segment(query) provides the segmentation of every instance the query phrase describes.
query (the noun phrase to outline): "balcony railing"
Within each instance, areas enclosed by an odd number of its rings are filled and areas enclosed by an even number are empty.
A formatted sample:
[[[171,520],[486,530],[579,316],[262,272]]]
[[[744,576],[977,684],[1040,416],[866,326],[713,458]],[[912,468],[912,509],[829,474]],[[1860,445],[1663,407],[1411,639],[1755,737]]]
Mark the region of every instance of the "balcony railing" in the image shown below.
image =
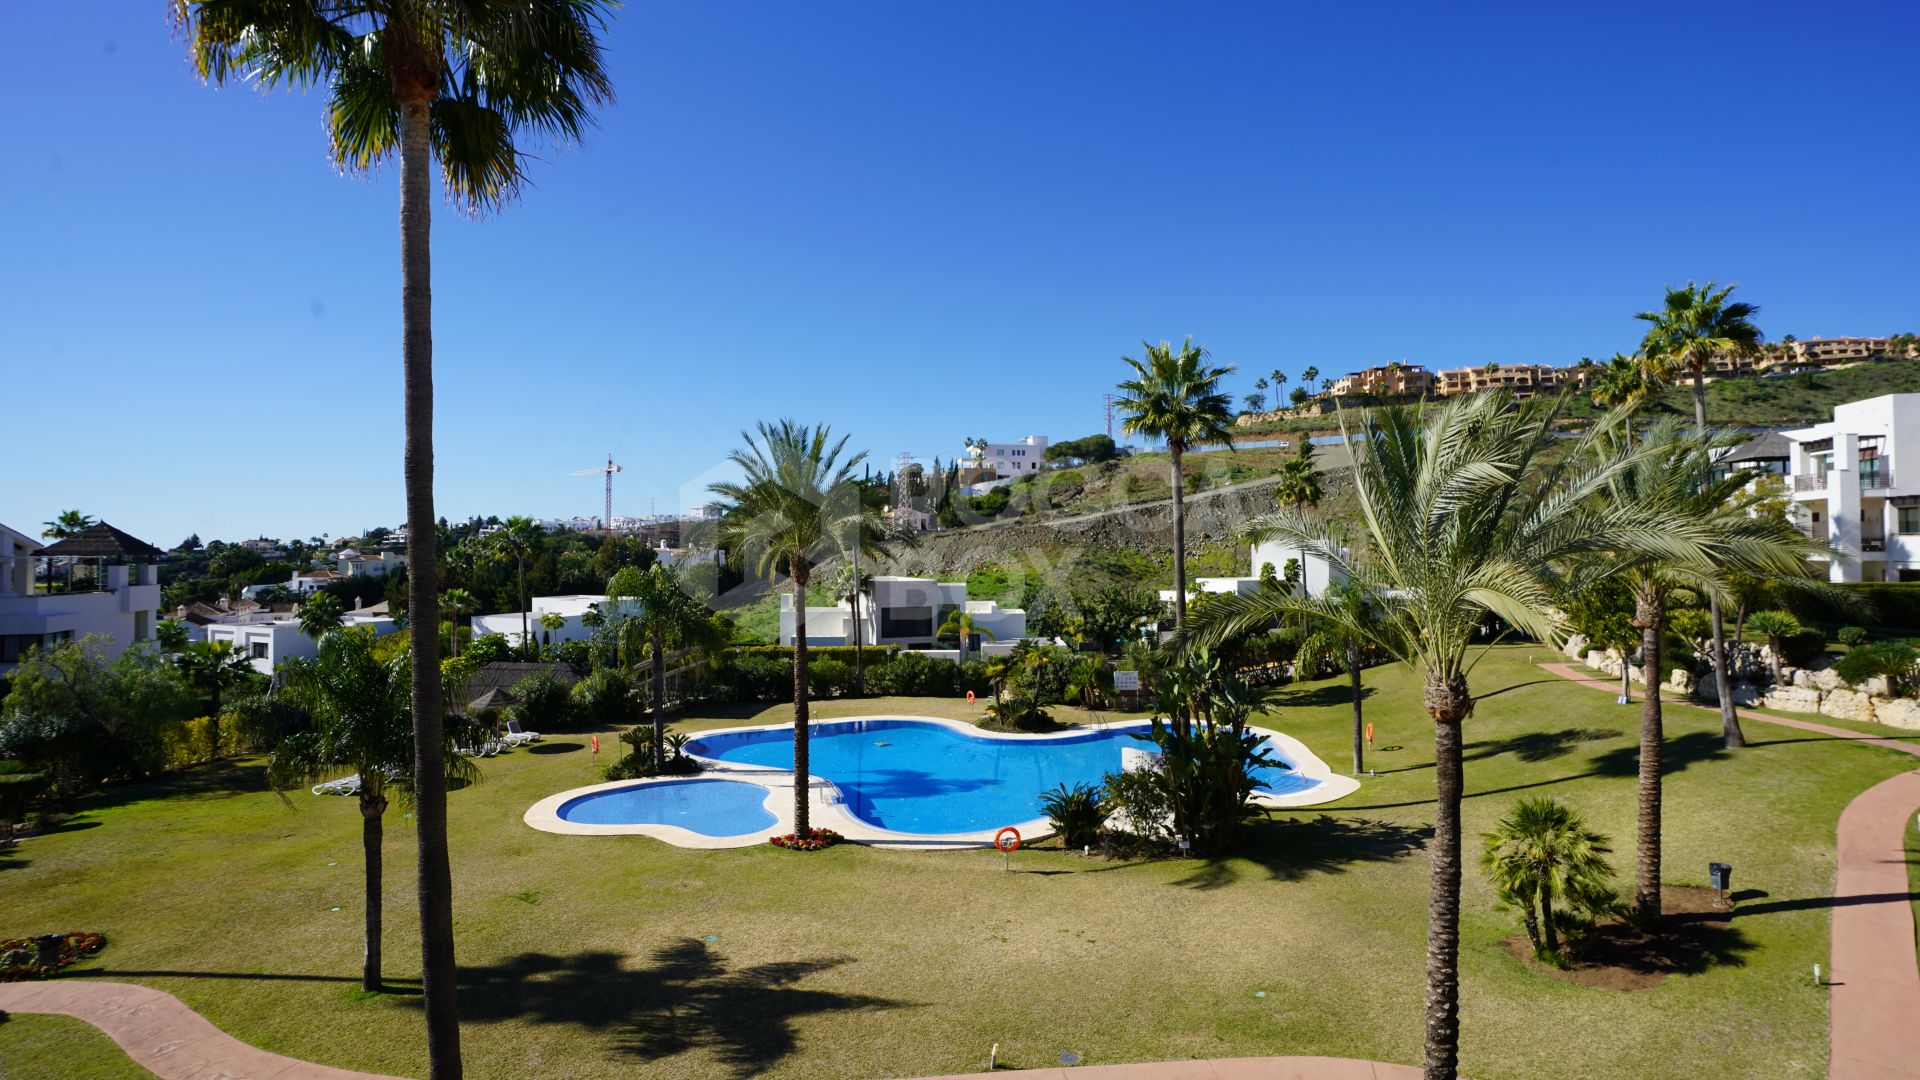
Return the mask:
[[[1886,537],[1882,535],[1863,535],[1861,539],[1861,549],[1862,553],[1886,552]]]
[[[1798,474],[1792,477],[1795,492],[1824,491],[1827,485],[1825,475]]]
[[[1863,490],[1869,490],[1889,488],[1893,487],[1893,479],[1889,470],[1883,469],[1879,470],[1865,471],[1860,472],[1860,485]]]

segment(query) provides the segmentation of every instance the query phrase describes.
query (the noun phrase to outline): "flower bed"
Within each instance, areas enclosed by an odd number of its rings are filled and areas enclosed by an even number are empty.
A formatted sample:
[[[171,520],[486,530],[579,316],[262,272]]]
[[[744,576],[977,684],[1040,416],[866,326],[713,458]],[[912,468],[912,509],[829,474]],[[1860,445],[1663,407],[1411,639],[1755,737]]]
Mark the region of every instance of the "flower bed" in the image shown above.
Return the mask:
[[[64,935],[57,963],[50,965],[41,965],[33,962],[38,953],[37,941],[31,938],[0,939],[0,982],[13,982],[47,978],[61,968],[98,953],[106,943],[104,935],[97,932],[76,932]]]
[[[770,842],[775,846],[796,851],[817,851],[841,842],[844,838],[834,830],[816,828],[805,834],[787,834],[770,837]]]

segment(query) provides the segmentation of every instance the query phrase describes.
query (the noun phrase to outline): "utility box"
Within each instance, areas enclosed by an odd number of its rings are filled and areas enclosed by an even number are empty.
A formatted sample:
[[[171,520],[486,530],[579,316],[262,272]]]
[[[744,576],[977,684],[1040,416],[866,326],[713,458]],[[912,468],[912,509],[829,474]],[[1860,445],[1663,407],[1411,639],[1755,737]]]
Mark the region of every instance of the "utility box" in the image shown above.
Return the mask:
[[[1709,862],[1709,875],[1711,887],[1723,893],[1730,889],[1730,882],[1731,868],[1730,864],[1718,862]]]

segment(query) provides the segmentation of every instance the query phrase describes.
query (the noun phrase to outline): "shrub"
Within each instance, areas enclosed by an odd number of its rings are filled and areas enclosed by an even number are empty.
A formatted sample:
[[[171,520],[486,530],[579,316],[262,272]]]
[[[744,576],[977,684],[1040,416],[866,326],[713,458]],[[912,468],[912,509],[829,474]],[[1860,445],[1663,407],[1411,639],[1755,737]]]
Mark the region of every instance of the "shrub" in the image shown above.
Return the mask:
[[[722,662],[712,681],[716,695],[726,701],[783,701],[792,699],[792,660],[751,652],[744,652]]]
[[[268,693],[251,695],[240,699],[228,707],[223,724],[247,750],[255,752],[272,752],[286,737],[314,729],[310,712],[290,695]]]
[[[175,665],[148,648],[137,646],[108,661],[100,638],[91,636],[53,648],[30,652],[12,674],[0,724],[0,759],[18,759],[51,777],[55,789],[65,794],[88,789],[107,779],[145,776],[166,766],[166,733],[194,715],[198,701]]]
[[[1042,808],[1050,820],[1051,826],[1068,848],[1089,845],[1095,840],[1107,817],[1107,810],[1100,788],[1084,783],[1069,787],[1063,783],[1042,795]]]
[[[815,828],[804,836],[798,833],[773,836],[768,839],[773,846],[795,851],[818,851],[842,842],[843,836],[829,829]]]
[[[1851,648],[1867,644],[1871,637],[1868,631],[1858,626],[1846,626],[1839,629],[1836,634],[1836,640],[1841,644]]]
[[[1560,934],[1570,930],[1576,939],[1599,917],[1616,909],[1617,899],[1612,886],[1613,870],[1604,857],[1610,853],[1608,838],[1589,828],[1579,814],[1551,797],[1522,798],[1484,839],[1483,865],[1503,903],[1522,910],[1524,928],[1538,956],[1558,962],[1564,956]]]
[[[55,963],[38,964],[38,942],[30,938],[0,939],[0,982],[13,982],[47,978],[61,968],[98,953],[107,944],[104,935],[97,932],[77,932],[60,935],[62,939]]]
[[[1824,636],[1816,630],[1803,630],[1802,632],[1785,637],[1782,641],[1781,655],[1784,662],[1797,667],[1807,666],[1817,660],[1824,654],[1826,644]]]
[[[1146,767],[1106,774],[1103,780],[1103,800],[1108,815],[1107,824],[1153,846],[1170,846],[1173,840],[1173,819],[1174,801],[1167,780],[1164,765],[1156,761]]]
[[[571,725],[573,720],[569,688],[548,672],[535,672],[522,678],[513,685],[510,692],[517,701],[508,710],[511,719],[517,720],[523,727],[535,731],[557,730]]]
[[[635,707],[632,684],[624,672],[617,668],[604,668],[593,672],[575,684],[569,693],[574,717],[581,723],[593,726],[608,727],[624,726],[633,722]]]
[[[913,651],[902,651],[881,664],[868,666],[865,683],[871,693],[890,696],[912,696],[947,697],[956,695],[959,671],[956,664]]]
[[[1051,723],[1052,719],[1036,698],[1026,692],[1003,692],[999,700],[988,703],[986,710],[986,726],[1012,730],[1033,730],[1042,728]]]
[[[654,767],[653,730],[650,724],[641,724],[620,735],[620,741],[632,748],[622,759],[604,768],[606,780],[621,780],[657,776],[693,775],[703,770],[702,762],[684,753],[690,737],[668,728],[664,742],[663,767],[656,771]]]
[[[33,802],[48,791],[52,784],[45,774],[25,772],[0,773],[0,831],[4,831],[4,846],[13,847],[15,825],[24,819]]]
[[[1850,685],[1857,686],[1874,677],[1888,678],[1890,688],[1895,695],[1903,694],[1911,683],[1920,657],[1911,643],[1902,641],[1886,641],[1854,647],[1833,665],[1833,671]]]
[[[841,696],[849,691],[853,682],[853,666],[845,661],[830,656],[816,661],[810,660],[808,671],[809,688],[811,695],[818,697]]]
[[[477,666],[495,662],[504,662],[512,659],[512,648],[505,636],[498,633],[488,633],[474,637],[462,652],[462,658],[469,660]]]

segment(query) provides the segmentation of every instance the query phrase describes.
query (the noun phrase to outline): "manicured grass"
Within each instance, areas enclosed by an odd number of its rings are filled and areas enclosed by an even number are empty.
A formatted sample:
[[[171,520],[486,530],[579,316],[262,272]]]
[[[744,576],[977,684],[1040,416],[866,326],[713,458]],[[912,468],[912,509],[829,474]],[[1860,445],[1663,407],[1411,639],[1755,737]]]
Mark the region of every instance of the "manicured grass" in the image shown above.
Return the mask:
[[[130,1060],[107,1035],[81,1020],[59,1015],[15,1013],[0,1023],[0,1075],[12,1080],[151,1080],[154,1074]]]
[[[682,850],[642,837],[563,837],[529,830],[519,818],[540,797],[597,779],[584,732],[484,762],[485,783],[453,794],[451,822],[468,1068],[472,1075],[876,1077],[979,1069],[996,1041],[1004,1064],[1039,1068],[1071,1049],[1091,1063],[1280,1053],[1330,1054],[1415,1063],[1420,1055],[1427,878],[1422,848],[1432,817],[1431,734],[1412,673],[1390,667],[1368,672],[1367,717],[1377,725],[1376,776],[1334,808],[1272,815],[1240,858],[1124,864],[1053,850],[1022,850],[1007,873],[993,852]],[[387,967],[399,992],[369,1001],[357,993],[360,864],[357,820],[350,800],[299,795],[290,810],[261,790],[259,762],[236,762],[95,798],[65,831],[30,840],[0,873],[0,937],[57,929],[104,929],[112,943],[79,973],[144,982],[173,992],[233,1034],[272,1051],[372,1071],[417,1076],[424,1065],[417,1005],[410,821],[389,813]],[[1715,715],[1675,708],[1668,716],[1667,881],[1702,885],[1708,860],[1732,862],[1742,911],[1719,943],[1720,963],[1636,994],[1579,987],[1530,972],[1500,947],[1518,929],[1474,867],[1466,876],[1462,925],[1463,1071],[1475,1077],[1709,1075],[1781,1078],[1825,1073],[1827,999],[1803,974],[1827,956],[1835,820],[1853,794],[1912,765],[1906,755],[1755,723],[1746,752],[1720,751]],[[1556,794],[1614,839],[1616,867],[1631,871],[1637,707],[1541,673],[1519,647],[1495,651],[1475,669],[1465,814],[1471,844],[1522,794]],[[1343,686],[1309,684],[1267,720],[1344,768],[1349,704]],[[966,714],[959,701],[826,702],[817,714]],[[690,730],[784,717],[783,707],[716,710],[681,725]]]

